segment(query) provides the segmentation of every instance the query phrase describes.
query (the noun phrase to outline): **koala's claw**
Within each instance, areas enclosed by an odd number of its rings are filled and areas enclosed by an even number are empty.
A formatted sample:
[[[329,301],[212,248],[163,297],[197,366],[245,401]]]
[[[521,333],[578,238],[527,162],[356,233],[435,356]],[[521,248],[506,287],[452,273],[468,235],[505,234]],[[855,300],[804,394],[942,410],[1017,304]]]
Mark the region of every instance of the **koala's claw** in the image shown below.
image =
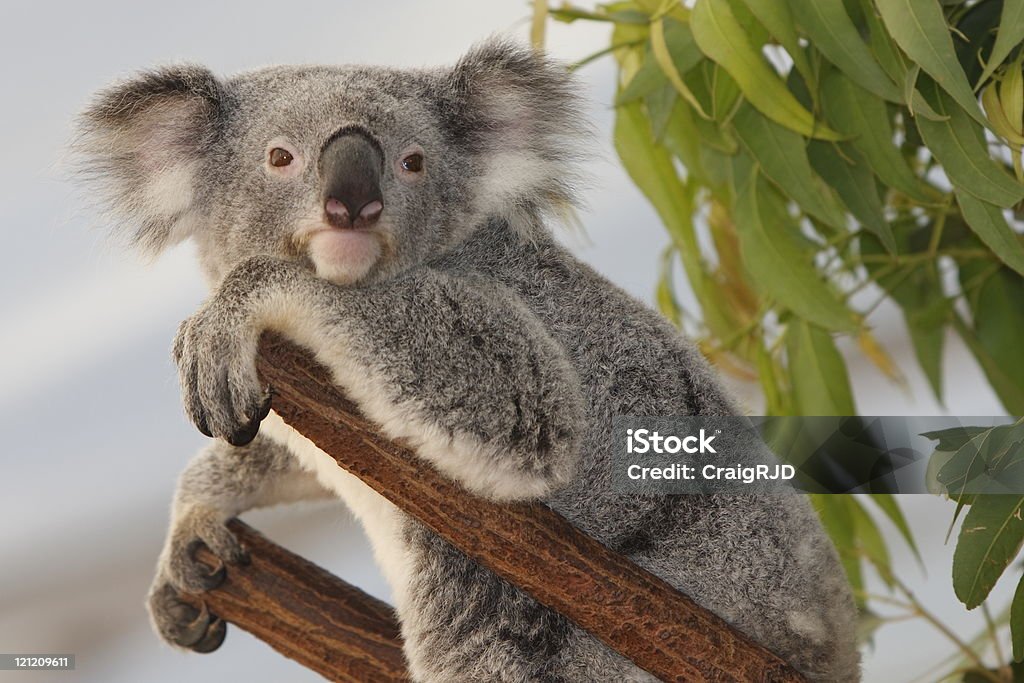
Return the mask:
[[[199,608],[181,598],[179,593],[170,583],[160,583],[151,593],[148,605],[150,613],[157,631],[170,644],[201,653],[209,653],[220,647],[226,637],[226,624],[222,619],[210,613],[204,601]]]
[[[196,643],[191,648],[194,652],[206,654],[214,651],[220,647],[226,636],[226,623],[218,617],[214,617],[209,624],[205,635]]]
[[[229,444],[238,447],[244,446],[253,441],[258,433],[261,422],[268,416],[271,409],[271,392],[268,390],[262,404],[252,413],[248,415],[249,417],[249,422],[241,427],[226,438]]]
[[[256,341],[250,328],[237,322],[235,317],[219,311],[214,306],[204,308],[180,325],[173,347],[173,357],[178,366],[186,412],[199,431],[210,437],[221,438],[235,446],[243,446],[251,442],[258,432],[260,423],[269,412],[269,389],[260,383],[255,366]]]
[[[252,442],[255,438],[258,432],[261,418],[254,419],[247,424],[226,437],[226,441],[233,446],[239,447],[244,446]]]
[[[184,515],[174,528],[160,570],[161,576],[166,577],[173,586],[180,590],[192,593],[199,593],[213,589],[222,584],[226,577],[227,565],[243,565],[249,563],[249,554],[216,513],[205,509],[194,509]],[[196,552],[202,546],[207,547],[220,561],[219,565],[213,568],[197,559]]]

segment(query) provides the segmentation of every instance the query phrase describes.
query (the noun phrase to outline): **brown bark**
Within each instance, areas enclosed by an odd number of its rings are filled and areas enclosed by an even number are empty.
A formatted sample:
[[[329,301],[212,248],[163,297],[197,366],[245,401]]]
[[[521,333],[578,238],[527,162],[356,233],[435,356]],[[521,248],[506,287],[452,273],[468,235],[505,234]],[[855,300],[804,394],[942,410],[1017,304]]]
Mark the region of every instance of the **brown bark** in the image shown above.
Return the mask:
[[[332,681],[343,683],[388,683],[408,680],[397,623],[390,606],[339,579],[321,568],[273,543],[240,521],[234,520],[229,524],[251,554],[251,564],[229,567],[225,584],[200,596],[185,596],[189,600],[204,600],[212,613],[245,629],[283,654]],[[215,567],[218,561],[208,550],[200,549],[197,557]]]
[[[257,365],[262,376],[273,388],[273,409],[289,424],[371,487],[466,554],[597,636],[601,641],[665,681],[804,681],[791,667],[661,580],[591,539],[543,504],[497,504],[472,496],[440,474],[405,447],[383,438],[330,381],[328,373],[306,352],[276,337],[264,336]],[[265,574],[236,573],[224,588],[213,592],[212,610],[257,635],[284,653],[337,680],[373,680],[363,673],[342,672],[347,667],[373,665],[375,672],[396,671],[394,642],[383,642],[382,606],[376,605],[370,618],[333,605],[322,615],[318,600],[355,590],[318,569],[308,576],[292,555],[279,573],[281,553],[263,544],[253,551],[257,566],[266,551]],[[345,625],[347,619],[370,619],[370,626]],[[247,577],[243,588],[238,589],[236,576]]]

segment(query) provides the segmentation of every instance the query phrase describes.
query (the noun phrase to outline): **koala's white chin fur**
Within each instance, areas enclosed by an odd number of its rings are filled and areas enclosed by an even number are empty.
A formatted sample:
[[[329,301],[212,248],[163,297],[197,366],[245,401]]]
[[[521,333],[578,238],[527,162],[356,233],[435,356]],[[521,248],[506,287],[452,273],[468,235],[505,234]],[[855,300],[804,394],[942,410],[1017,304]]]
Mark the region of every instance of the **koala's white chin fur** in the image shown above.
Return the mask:
[[[382,252],[379,236],[369,231],[329,229],[316,232],[309,240],[308,251],[318,276],[337,284],[351,284],[364,278],[380,257]]]

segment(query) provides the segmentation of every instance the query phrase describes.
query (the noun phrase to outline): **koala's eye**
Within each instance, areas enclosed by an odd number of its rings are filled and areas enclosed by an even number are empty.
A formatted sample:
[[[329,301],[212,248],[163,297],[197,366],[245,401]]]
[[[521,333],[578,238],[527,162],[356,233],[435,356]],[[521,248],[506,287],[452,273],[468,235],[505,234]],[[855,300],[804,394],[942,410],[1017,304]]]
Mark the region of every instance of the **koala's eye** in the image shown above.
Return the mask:
[[[269,151],[269,162],[271,166],[278,167],[284,167],[290,165],[293,160],[293,155],[285,149],[279,147],[275,147]]]
[[[412,153],[402,159],[401,164],[402,169],[411,173],[420,173],[423,169],[423,155],[419,153]]]

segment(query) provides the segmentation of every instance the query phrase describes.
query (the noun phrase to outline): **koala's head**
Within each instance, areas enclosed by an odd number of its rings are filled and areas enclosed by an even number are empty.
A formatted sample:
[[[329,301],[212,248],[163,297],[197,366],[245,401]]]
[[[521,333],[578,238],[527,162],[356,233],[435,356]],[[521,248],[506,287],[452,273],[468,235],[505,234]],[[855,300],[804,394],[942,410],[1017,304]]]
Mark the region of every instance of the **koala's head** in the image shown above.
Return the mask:
[[[152,254],[189,237],[198,242],[204,267],[214,282],[246,257],[266,254],[299,260],[333,283],[348,284],[385,278],[452,248],[488,219],[530,216],[571,199],[571,163],[581,146],[575,89],[566,71],[533,51],[494,39],[474,49],[452,68],[420,70],[335,66],[272,67],[221,80],[201,66],[175,66],[147,72],[102,91],[82,117],[77,147],[86,177],[94,179],[138,246]]]

